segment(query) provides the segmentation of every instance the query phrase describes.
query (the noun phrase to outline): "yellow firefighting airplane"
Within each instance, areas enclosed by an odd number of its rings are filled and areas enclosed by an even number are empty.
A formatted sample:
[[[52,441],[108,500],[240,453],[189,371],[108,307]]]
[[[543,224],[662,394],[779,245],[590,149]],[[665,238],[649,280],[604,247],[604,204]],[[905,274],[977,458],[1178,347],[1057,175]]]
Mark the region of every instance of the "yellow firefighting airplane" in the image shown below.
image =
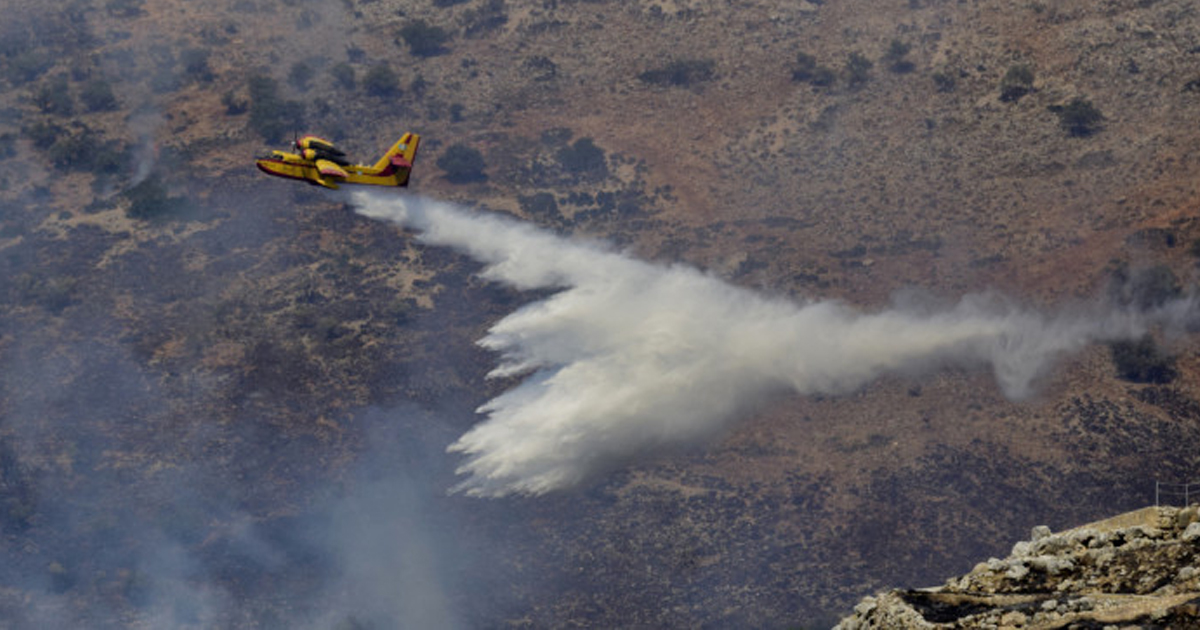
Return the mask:
[[[408,183],[410,173],[420,139],[418,134],[406,133],[372,166],[349,163],[345,154],[328,141],[313,135],[305,135],[294,142],[295,153],[272,151],[271,155],[257,159],[256,164],[259,169],[270,175],[300,180],[333,189],[339,188],[339,183],[406,187]]]

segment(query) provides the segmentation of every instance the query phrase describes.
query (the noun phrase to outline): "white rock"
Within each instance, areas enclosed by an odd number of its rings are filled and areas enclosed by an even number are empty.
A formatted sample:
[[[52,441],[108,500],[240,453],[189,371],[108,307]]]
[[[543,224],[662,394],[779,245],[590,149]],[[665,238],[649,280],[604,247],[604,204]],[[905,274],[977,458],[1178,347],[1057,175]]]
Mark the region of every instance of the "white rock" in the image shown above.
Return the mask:
[[[1091,560],[1093,565],[1098,568],[1102,568],[1103,567],[1113,560],[1116,554],[1113,548],[1109,547],[1106,548],[1091,550],[1086,554]]]
[[[1074,542],[1068,538],[1062,536],[1048,535],[1032,543],[1032,553],[1036,555],[1055,554],[1069,549],[1074,546]]]
[[[1024,562],[1020,562],[1018,561],[1011,564],[1005,574],[1005,577],[1017,581],[1021,580],[1029,573],[1029,569]]]
[[[1029,565],[1044,572],[1049,575],[1055,576],[1074,568],[1074,563],[1070,558],[1054,555],[1042,555],[1029,560]]]
[[[853,609],[855,613],[861,616],[864,616],[873,611],[878,606],[874,597],[866,597],[858,604]]]
[[[1074,531],[1069,534],[1068,537],[1073,544],[1077,544],[1083,546],[1090,546],[1092,540],[1095,539],[1099,532],[1093,528],[1088,528],[1084,527]]]

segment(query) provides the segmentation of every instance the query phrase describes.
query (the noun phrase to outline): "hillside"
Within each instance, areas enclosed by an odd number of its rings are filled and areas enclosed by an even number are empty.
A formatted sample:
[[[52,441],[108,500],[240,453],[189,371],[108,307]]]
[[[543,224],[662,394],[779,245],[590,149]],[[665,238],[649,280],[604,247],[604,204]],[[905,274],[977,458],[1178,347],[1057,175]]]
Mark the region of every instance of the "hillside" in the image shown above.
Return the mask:
[[[331,138],[354,158],[371,162],[405,130],[424,137],[409,192],[528,223],[561,236],[602,241],[643,261],[691,267],[756,294],[802,304],[829,300],[870,314],[899,304],[934,311],[969,294],[997,294],[1034,312],[1094,315],[1113,307],[1149,310],[1193,293],[1199,256],[1200,16],[1189,0],[940,1],[460,0],[64,0],[53,13],[24,0],[0,0],[0,146],[0,558],[0,615],[10,627],[377,628],[419,618],[424,627],[829,627],[866,594],[933,583],[994,555],[1039,523],[1055,529],[1147,504],[1156,480],[1191,480],[1200,466],[1195,319],[1122,343],[1089,345],[1063,355],[1027,400],[1009,400],[988,370],[932,364],[897,370],[849,392],[766,396],[713,443],[652,450],[566,492],[489,501],[449,494],[462,458],[443,450],[481,419],[475,410],[515,384],[515,378],[487,379],[498,357],[475,344],[498,320],[553,291],[525,292],[479,277],[480,262],[355,212],[346,196],[260,175],[251,160],[305,132]]]

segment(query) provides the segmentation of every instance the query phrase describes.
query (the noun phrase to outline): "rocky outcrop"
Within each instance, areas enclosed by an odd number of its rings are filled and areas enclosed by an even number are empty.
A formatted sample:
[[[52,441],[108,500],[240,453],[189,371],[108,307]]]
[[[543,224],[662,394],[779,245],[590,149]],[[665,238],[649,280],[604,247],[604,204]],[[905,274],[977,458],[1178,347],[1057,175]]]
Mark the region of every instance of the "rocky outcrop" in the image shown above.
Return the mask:
[[[835,630],[976,628],[1001,630],[1034,629],[1112,630],[1200,628],[1200,508],[1151,507],[1055,534],[1046,526],[1034,527],[1029,540],[1017,542],[1007,559],[993,558],[976,566],[970,573],[947,581],[942,587],[913,590],[896,590],[863,599]]]

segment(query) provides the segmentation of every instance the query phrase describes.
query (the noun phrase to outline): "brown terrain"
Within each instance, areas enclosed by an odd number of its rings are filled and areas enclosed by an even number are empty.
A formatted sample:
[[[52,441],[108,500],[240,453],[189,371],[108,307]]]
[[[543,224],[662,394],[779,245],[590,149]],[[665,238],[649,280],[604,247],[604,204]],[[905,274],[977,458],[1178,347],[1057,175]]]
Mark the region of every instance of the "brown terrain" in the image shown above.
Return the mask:
[[[986,371],[952,370],[883,379],[854,394],[768,400],[715,445],[627,465],[577,490],[529,498],[482,500],[447,494],[458,461],[443,448],[477,421],[474,409],[512,384],[484,379],[496,358],[474,345],[492,323],[536,297],[478,279],[479,265],[454,252],[417,243],[412,233],[356,215],[339,195],[258,174],[251,158],[308,131],[334,140],[352,156],[369,162],[406,130],[424,136],[410,191],[518,218],[561,233],[610,241],[646,260],[694,265],[738,285],[798,300],[834,299],[873,312],[906,290],[953,302],[966,293],[997,291],[1038,310],[1098,308],[1106,300],[1148,308],[1192,291],[1199,261],[1200,12],[1191,0],[904,1],[520,0],[64,0],[58,12],[21,0],[0,0],[0,384],[0,626],[18,628],[831,627],[866,594],[935,584],[1007,549],[1039,523],[1056,530],[1153,503],[1154,481],[1189,482],[1200,469],[1200,362],[1188,331],[1159,331],[1137,343],[1092,346],[1060,363],[1031,400],[1008,401]]]

